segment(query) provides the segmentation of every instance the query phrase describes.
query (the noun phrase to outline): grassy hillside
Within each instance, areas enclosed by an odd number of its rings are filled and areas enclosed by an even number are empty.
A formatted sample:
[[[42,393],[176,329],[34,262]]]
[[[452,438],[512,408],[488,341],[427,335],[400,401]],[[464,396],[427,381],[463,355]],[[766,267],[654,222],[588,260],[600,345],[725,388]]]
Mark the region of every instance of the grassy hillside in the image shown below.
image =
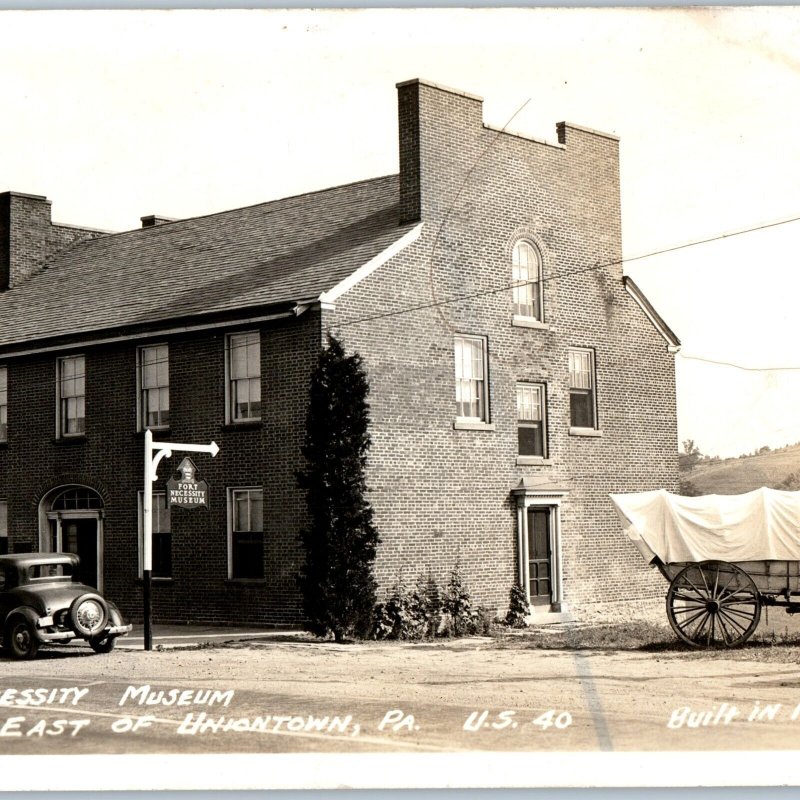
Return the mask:
[[[717,462],[701,462],[692,470],[683,474],[683,478],[691,482],[696,488],[699,494],[735,494],[747,492],[765,486],[778,489],[790,474],[795,473],[800,477],[800,445],[794,445],[763,454],[722,460]]]

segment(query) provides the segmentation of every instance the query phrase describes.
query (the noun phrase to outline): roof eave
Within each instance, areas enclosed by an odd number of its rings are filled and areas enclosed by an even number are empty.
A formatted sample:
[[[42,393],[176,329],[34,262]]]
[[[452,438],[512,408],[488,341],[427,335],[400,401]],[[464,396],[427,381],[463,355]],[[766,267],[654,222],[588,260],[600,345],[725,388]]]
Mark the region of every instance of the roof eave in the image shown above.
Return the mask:
[[[675,354],[680,350],[681,346],[680,340],[656,310],[638,286],[630,276],[623,276],[624,287],[642,309],[651,322],[668,344],[668,352]]]
[[[70,334],[19,341],[0,346],[0,358],[12,358],[42,353],[100,345],[132,340],[150,340],[168,335],[223,328],[230,328],[246,325],[298,317],[306,310],[299,302],[292,300],[273,304],[240,308],[233,314],[200,314],[172,320],[160,320]]]
[[[424,224],[420,222],[404,234],[398,239],[329,290],[322,293],[315,299],[324,307],[333,308],[335,303],[338,299],[388,261],[414,242],[420,237]]]

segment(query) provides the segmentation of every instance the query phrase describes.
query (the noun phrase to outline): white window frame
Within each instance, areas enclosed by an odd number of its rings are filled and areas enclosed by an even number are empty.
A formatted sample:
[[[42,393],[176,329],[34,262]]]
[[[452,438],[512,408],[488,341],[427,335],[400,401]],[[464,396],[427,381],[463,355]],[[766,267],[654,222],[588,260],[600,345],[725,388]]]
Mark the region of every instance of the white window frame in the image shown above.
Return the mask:
[[[494,426],[491,422],[490,409],[489,374],[488,340],[486,336],[465,334],[455,334],[453,341],[454,385],[454,398],[456,405],[456,412],[454,427],[458,429],[487,430],[494,430]],[[478,343],[480,348],[482,374],[480,378],[470,377],[463,377],[460,367],[463,363],[463,359],[459,359],[459,344],[470,343],[471,347]],[[459,414],[463,403],[462,394],[464,385],[469,382],[478,384],[480,397],[476,398],[479,403],[479,416]]]
[[[172,548],[173,540],[171,521],[171,509],[167,502],[167,490],[154,490],[152,494],[153,502],[153,534],[159,533],[170,533],[170,548]],[[140,489],[137,493],[138,523],[138,571],[139,579],[143,578],[143,548],[144,526],[144,493]],[[160,516],[156,517],[155,511],[166,510],[170,518],[170,531],[158,531]],[[171,555],[170,562],[170,576],[153,575],[153,581],[169,581],[173,579],[173,574],[172,566],[173,560]],[[162,504],[160,509],[158,503]]]
[[[86,436],[86,359],[84,354],[76,354],[56,358],[56,438],[77,438]],[[83,395],[71,395],[66,398],[62,396],[62,378],[63,364],[67,361],[74,361],[79,359],[83,361],[82,372],[80,376],[83,380]],[[65,419],[62,410],[62,400],[70,398],[69,397],[83,397],[83,430],[80,431],[68,432],[64,430]]]
[[[570,424],[569,433],[572,435],[597,436],[601,435],[599,427],[598,409],[596,363],[596,354],[594,348],[580,347],[570,347],[568,353],[569,363],[572,360],[572,354],[578,354],[588,356],[590,383],[590,388],[573,386],[571,362],[568,366],[568,381],[570,404]],[[576,392],[589,395],[591,399],[592,426],[577,426],[573,424],[571,402],[572,395]]]
[[[258,348],[258,364],[259,406],[263,403],[263,396],[261,361],[261,338],[259,330],[248,330],[227,334],[225,340],[225,405],[226,423],[233,425],[245,423],[258,422],[262,419],[263,410],[256,416],[243,417],[237,418],[235,414],[235,405],[233,401],[233,392],[234,380],[254,380],[256,375],[236,379],[232,378],[232,360],[231,353],[232,347],[246,346],[235,343],[236,337],[246,337],[251,336],[255,337]]]
[[[170,428],[170,422],[151,426],[147,426],[147,408],[145,400],[145,388],[150,389],[158,388],[159,390],[166,389],[167,393],[167,401],[166,412],[170,411],[169,343],[161,342],[137,347],[136,359],[137,425],[137,430],[141,432],[149,428],[153,430],[166,430]],[[166,347],[167,383],[156,387],[145,387],[144,370],[145,366],[144,355],[145,350],[152,350],[161,347]],[[159,412],[164,410],[159,408]]]
[[[538,247],[527,238],[520,238],[514,244],[512,251],[512,308],[514,321],[522,323],[527,322],[543,323],[542,260]],[[529,251],[533,258],[533,264],[521,264],[521,254],[523,246]],[[533,270],[535,275],[530,275]]]
[[[0,442],[4,443],[8,441],[8,367],[4,365],[0,365]]]
[[[517,464],[542,464],[549,463],[547,411],[547,388],[545,383],[530,381],[517,381],[515,396],[517,419],[517,430],[526,427],[537,428],[536,422],[522,419],[519,409],[519,390],[533,390],[538,394],[540,415],[537,426],[541,429],[542,443],[542,455],[523,454],[519,452],[519,443],[517,454]]]
[[[266,553],[266,540],[264,528],[264,491],[263,486],[236,486],[227,488],[227,576],[229,581],[244,582],[264,582],[266,575],[265,566],[262,562],[262,575],[258,577],[238,577],[233,575],[233,546],[236,494],[240,492],[260,492],[262,504],[262,524],[260,533],[262,537],[262,553]],[[260,531],[240,531],[246,533],[257,533]]]

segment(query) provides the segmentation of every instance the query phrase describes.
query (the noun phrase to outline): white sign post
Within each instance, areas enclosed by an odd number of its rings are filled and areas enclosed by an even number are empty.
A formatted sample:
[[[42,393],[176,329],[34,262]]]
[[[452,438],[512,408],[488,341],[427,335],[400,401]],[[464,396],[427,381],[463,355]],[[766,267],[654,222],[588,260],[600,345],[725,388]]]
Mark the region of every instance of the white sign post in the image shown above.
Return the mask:
[[[143,572],[144,626],[144,650],[152,650],[152,609],[151,598],[152,574],[152,485],[157,479],[157,469],[162,458],[171,457],[174,451],[182,451],[208,453],[214,458],[219,451],[218,445],[212,441],[210,445],[204,445],[153,441],[152,431],[148,428],[145,433],[145,469],[143,511],[143,545],[142,550]]]

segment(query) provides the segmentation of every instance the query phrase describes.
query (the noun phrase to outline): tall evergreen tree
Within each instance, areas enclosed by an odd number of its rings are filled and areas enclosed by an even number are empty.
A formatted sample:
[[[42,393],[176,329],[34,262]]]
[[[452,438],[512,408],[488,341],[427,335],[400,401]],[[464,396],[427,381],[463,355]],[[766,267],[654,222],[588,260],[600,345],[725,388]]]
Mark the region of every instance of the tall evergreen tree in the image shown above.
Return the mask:
[[[306,493],[310,525],[300,533],[306,560],[299,577],[308,629],[318,635],[333,634],[336,642],[353,635],[362,636],[368,633],[376,600],[376,585],[373,568],[379,538],[373,523],[373,511],[366,497],[365,467],[371,442],[369,432],[368,382],[359,354],[347,355],[337,337],[329,334],[327,346],[322,349],[311,382],[305,443],[302,449],[307,465],[298,475],[298,484]]]

